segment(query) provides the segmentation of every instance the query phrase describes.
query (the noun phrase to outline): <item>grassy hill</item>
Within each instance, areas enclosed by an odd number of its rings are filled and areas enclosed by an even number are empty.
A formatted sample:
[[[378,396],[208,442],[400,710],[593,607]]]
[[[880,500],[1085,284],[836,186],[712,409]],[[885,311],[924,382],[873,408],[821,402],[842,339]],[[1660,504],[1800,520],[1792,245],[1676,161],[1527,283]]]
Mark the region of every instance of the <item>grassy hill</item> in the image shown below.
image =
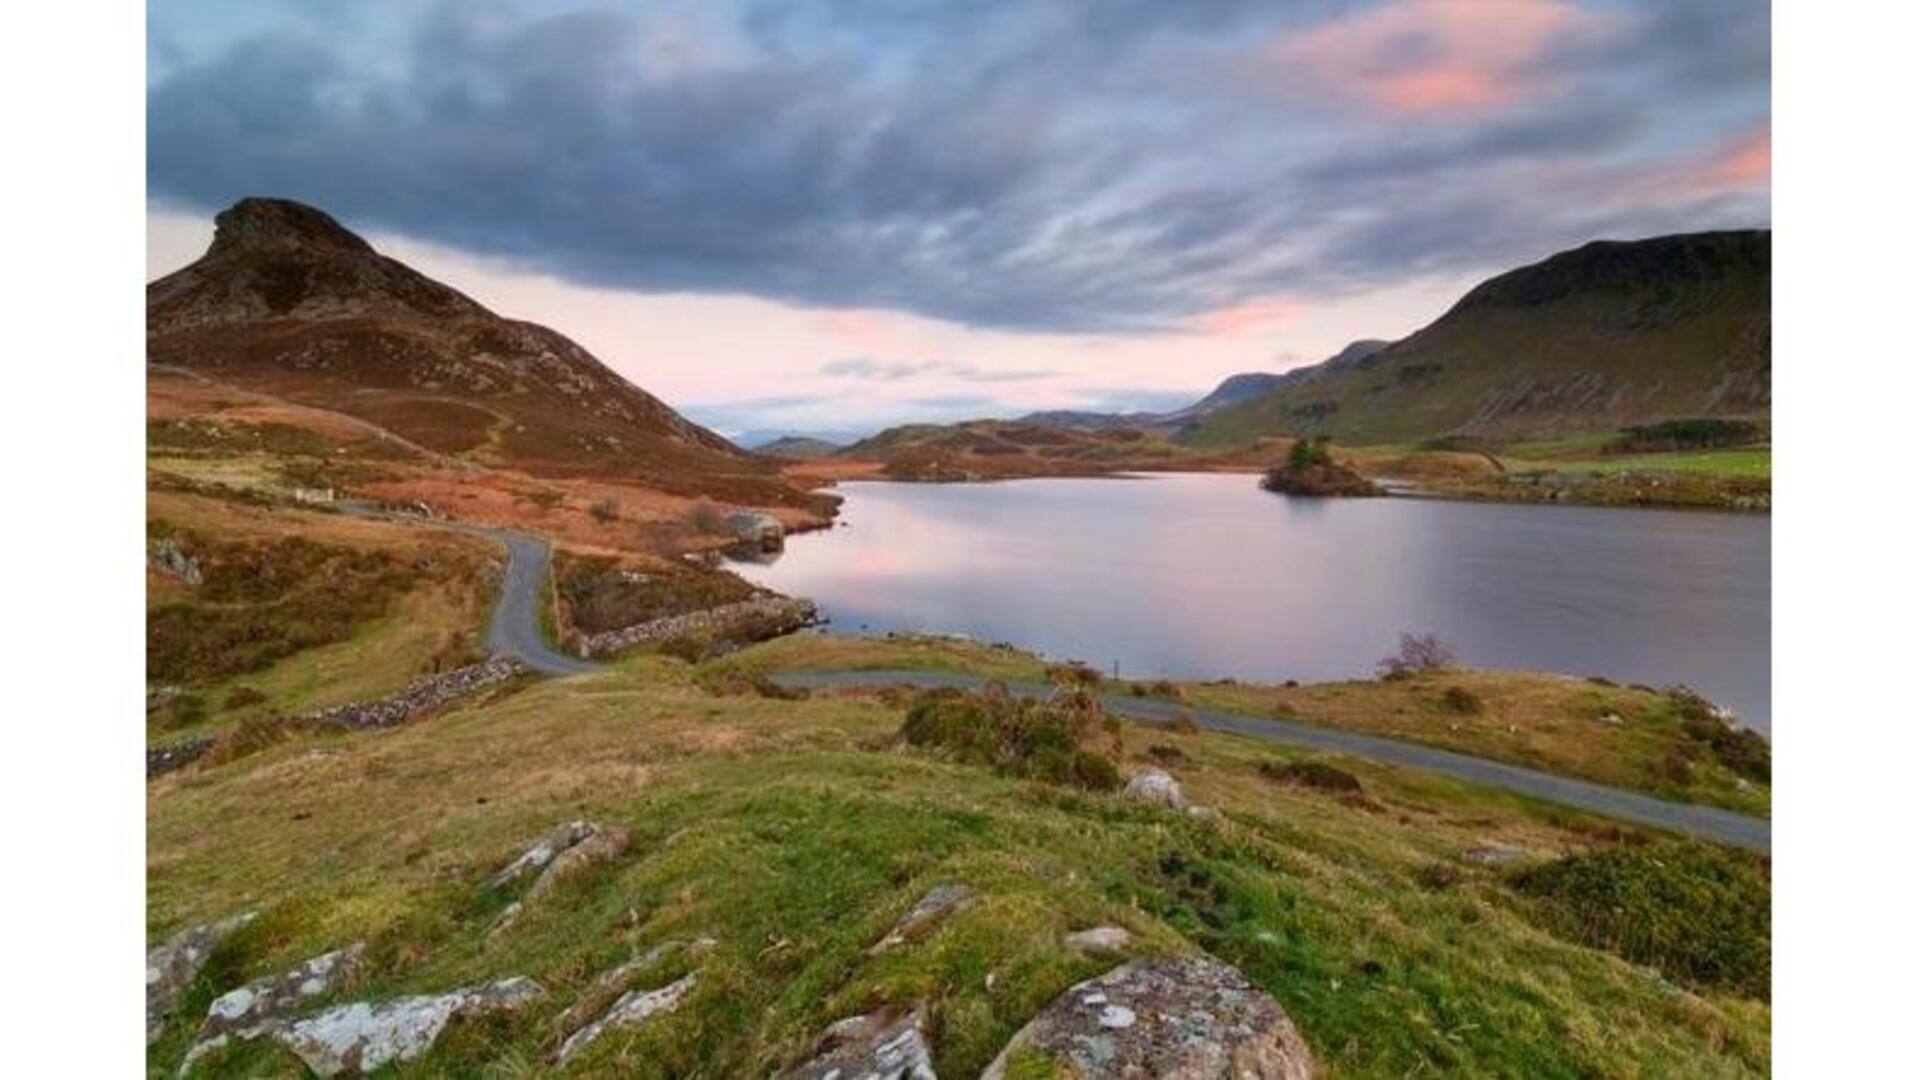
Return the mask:
[[[739,675],[768,665],[861,662],[1033,672],[1034,661],[982,646],[805,638],[701,665],[638,656],[597,675],[539,682],[379,735],[304,735],[149,785],[149,917],[152,936],[249,908],[261,916],[224,945],[149,1055],[150,1075],[170,1075],[213,995],[352,941],[367,941],[368,964],[327,1002],[381,1000],[518,974],[537,979],[548,995],[519,1014],[458,1022],[401,1075],[548,1075],[557,1022],[613,966],[672,943],[713,939],[710,948],[667,953],[638,977],[647,988],[698,974],[679,1009],[601,1038],[564,1071],[577,1076],[767,1076],[806,1059],[823,1028],[851,1013],[921,1004],[939,1075],[972,1076],[1054,995],[1120,961],[1068,948],[1066,933],[1104,923],[1128,929],[1130,956],[1206,951],[1238,967],[1285,1007],[1328,1075],[1755,1075],[1769,1071],[1764,862],[1411,772],[1202,732],[1123,725],[1125,768],[1167,767],[1209,817],[1129,803],[1115,794],[1019,778],[901,740],[908,704],[898,694],[767,695]],[[628,849],[567,879],[500,929],[511,894],[485,889],[485,879],[555,824],[578,818],[631,833]],[[917,899],[942,882],[970,886],[976,901],[912,945],[876,956],[867,949]],[[266,1040],[234,1045],[206,1060],[202,1076],[286,1075],[300,1066]],[[1599,933],[1624,916],[1642,931],[1618,940]],[[1667,866],[1699,886],[1673,895]]]
[[[1491,279],[1472,290],[1442,317],[1420,331],[1343,368],[1215,411],[1183,429],[1177,441],[1200,448],[1231,447],[1262,436],[1325,434],[1350,443],[1409,443],[1445,436],[1475,436],[1491,440],[1552,437],[1614,430],[1628,425],[1681,417],[1766,417],[1770,403],[1770,232],[1741,231],[1677,235],[1630,242],[1595,242]]]

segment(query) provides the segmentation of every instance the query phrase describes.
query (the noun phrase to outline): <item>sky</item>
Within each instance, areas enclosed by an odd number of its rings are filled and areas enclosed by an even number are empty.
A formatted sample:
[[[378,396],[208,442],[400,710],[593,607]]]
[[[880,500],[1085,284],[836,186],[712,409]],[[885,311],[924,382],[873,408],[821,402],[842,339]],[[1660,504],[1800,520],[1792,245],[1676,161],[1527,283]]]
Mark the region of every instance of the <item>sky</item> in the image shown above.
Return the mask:
[[[210,240],[212,212],[248,194],[296,198],[323,208],[388,252],[506,315],[551,325],[686,414],[723,431],[845,431],[1046,409],[1157,410],[1187,404],[1229,374],[1314,363],[1358,337],[1397,338],[1421,327],[1482,278],[1588,241],[1770,224],[1770,26],[1765,0],[1019,0],[661,0],[657,2],[154,0],[148,16],[148,272],[156,277],[195,259]]]

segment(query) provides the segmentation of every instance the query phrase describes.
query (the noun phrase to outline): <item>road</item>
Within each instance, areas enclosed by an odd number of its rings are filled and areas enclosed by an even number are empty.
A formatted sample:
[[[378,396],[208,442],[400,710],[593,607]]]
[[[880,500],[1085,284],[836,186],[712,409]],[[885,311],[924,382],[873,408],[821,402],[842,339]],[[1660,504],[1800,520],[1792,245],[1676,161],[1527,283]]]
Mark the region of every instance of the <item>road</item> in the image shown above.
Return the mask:
[[[1674,802],[1630,791],[1392,739],[1274,719],[1195,708],[1157,699],[1104,694],[1101,702],[1111,712],[1151,723],[1167,723],[1184,714],[1207,729],[1418,769],[1512,792],[1544,801],[1761,852],[1770,852],[1770,822],[1716,807]],[[991,680],[967,674],[912,670],[798,671],[770,675],[778,685],[796,688],[891,686],[976,688]],[[1008,680],[1008,690],[1028,698],[1052,693],[1051,684]]]

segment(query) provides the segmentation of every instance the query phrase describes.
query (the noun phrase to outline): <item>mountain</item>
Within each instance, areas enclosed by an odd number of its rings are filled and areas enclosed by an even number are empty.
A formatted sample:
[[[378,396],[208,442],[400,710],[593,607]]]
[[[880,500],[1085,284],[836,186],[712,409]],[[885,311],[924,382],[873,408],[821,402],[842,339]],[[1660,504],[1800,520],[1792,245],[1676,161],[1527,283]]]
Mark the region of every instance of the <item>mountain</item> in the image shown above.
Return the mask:
[[[822,439],[799,436],[785,436],[755,447],[755,452],[767,456],[790,459],[816,459],[834,456],[841,448],[838,444]]]
[[[436,452],[539,475],[624,478],[676,493],[718,492],[738,499],[785,503],[802,497],[779,479],[776,466],[694,423],[615,373],[574,342],[547,327],[501,317],[461,293],[388,258],[319,209],[284,199],[246,198],[218,214],[213,242],[199,261],[148,285],[148,359],[151,364],[188,369],[233,384],[363,419]]]
[[[1335,356],[1321,363],[1281,373],[1253,372],[1230,375],[1210,392],[1192,404],[1169,412],[1106,413],[1070,410],[1041,411],[1022,415],[1015,422],[1086,431],[1137,428],[1172,431],[1180,426],[1232,404],[1304,382],[1352,364],[1389,344],[1385,341],[1361,340],[1352,343]]]
[[[1770,231],[1748,230],[1675,235],[1636,241],[1597,241],[1493,278],[1474,288],[1439,319],[1409,337],[1361,357],[1332,360],[1311,374],[1208,414],[1181,431],[1180,441],[1199,447],[1234,446],[1267,435],[1324,434],[1355,443],[1404,442],[1457,434],[1506,439],[1589,433],[1679,417],[1764,417],[1770,408]]]

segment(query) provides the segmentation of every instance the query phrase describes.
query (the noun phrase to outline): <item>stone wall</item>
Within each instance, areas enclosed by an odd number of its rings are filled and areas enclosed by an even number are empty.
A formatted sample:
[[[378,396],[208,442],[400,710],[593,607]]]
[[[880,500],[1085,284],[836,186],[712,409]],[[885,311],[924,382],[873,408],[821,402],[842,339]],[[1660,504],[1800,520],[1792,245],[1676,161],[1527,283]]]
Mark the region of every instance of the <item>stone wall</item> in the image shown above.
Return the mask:
[[[332,707],[295,718],[290,722],[300,727],[345,730],[366,730],[394,726],[486,687],[506,682],[532,671],[519,657],[502,656],[417,680],[398,693],[387,698]],[[149,779],[180,768],[203,756],[216,742],[215,736],[203,735],[147,749],[147,775]]]
[[[756,641],[779,636],[812,624],[816,616],[816,607],[811,601],[775,595],[762,595],[750,599],[683,614],[666,617],[583,638],[580,647],[581,656],[588,658],[602,657],[640,645],[687,637],[703,637],[718,641]]]

